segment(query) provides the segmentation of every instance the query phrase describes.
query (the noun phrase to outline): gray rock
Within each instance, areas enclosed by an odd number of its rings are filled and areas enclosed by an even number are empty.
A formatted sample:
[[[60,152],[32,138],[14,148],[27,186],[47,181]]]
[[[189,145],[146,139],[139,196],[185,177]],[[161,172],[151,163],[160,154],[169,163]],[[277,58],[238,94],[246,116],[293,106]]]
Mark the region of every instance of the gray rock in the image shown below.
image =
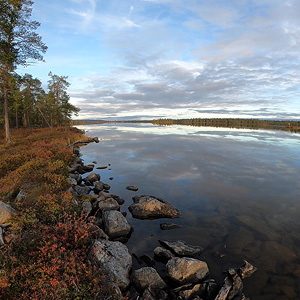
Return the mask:
[[[81,174],[85,174],[85,173],[93,171],[94,165],[84,165],[82,166],[80,165],[77,171]]]
[[[133,275],[133,282],[135,286],[138,290],[143,290],[149,287],[162,289],[168,286],[165,283],[154,268],[148,267],[143,267],[143,268],[136,270]]]
[[[242,299],[243,291],[243,285],[241,277],[240,277],[234,269],[230,269],[229,272],[230,277],[231,275],[232,281],[232,288],[229,293],[228,296],[228,300],[237,299]]]
[[[89,183],[91,186],[94,182],[99,181],[100,181],[100,175],[98,174],[93,173],[89,174],[86,178],[83,179],[85,183]]]
[[[172,223],[164,223],[160,224],[161,231],[162,230],[170,230],[180,228],[183,226],[181,225],[180,225]]]
[[[138,191],[138,187],[134,185],[130,185],[132,186],[127,186],[126,189],[129,190],[134,191]]]
[[[71,185],[74,186],[78,184],[76,180],[76,179],[69,177],[68,180]]]
[[[104,190],[110,190],[111,186],[108,184],[105,183],[103,184]]]
[[[181,258],[175,257],[169,260],[166,266],[167,268],[167,273],[170,278],[175,282],[179,284],[192,283],[202,280],[209,274],[209,270],[207,264],[204,262],[196,259],[185,257]]]
[[[83,200],[82,206],[83,210],[83,214],[84,216],[88,216],[91,213],[92,209],[92,205],[90,201],[88,200],[84,201]]]
[[[180,211],[166,201],[160,198],[155,197],[153,196],[144,195],[140,196],[133,197],[134,203],[129,206],[129,210],[134,218],[142,219],[161,218],[176,218],[180,216]]]
[[[80,153],[80,147],[78,146],[73,146],[73,152],[75,155],[79,155]]]
[[[129,272],[132,266],[132,258],[128,251],[127,247],[123,244],[119,242],[114,242],[106,240],[96,240],[93,245],[90,254],[92,261],[98,265],[102,272],[108,275],[113,282],[119,287],[123,290],[127,288],[130,282],[129,277]]]
[[[73,163],[72,163],[68,169],[69,173],[73,173],[78,172],[80,167],[81,167],[81,164],[79,164],[75,162]]]
[[[103,214],[103,219],[105,231],[110,238],[116,238],[126,236],[130,233],[132,229],[131,225],[127,222],[126,218],[123,216],[121,212],[114,210],[110,210],[112,211],[105,211]]]
[[[10,219],[15,212],[15,208],[14,210],[10,205],[5,203],[1,201],[0,202],[0,224],[3,223],[4,223],[9,219]]]
[[[232,282],[229,278],[228,276],[227,276],[224,281],[224,284],[220,290],[216,298],[214,299],[217,300],[226,300],[229,293],[232,287]]]
[[[164,291],[160,289],[148,288],[143,292],[143,295],[137,299],[142,300],[157,300],[157,299],[161,300],[165,300],[170,299],[168,296],[168,294]]]
[[[0,229],[0,246],[3,246],[5,244],[3,236],[3,230],[1,226]]]
[[[168,261],[170,259],[175,256],[171,251],[166,249],[162,247],[156,247],[154,250],[154,254],[159,258],[164,261]]]
[[[81,175],[77,173],[78,174],[71,174],[73,173],[69,174],[69,176],[71,179],[75,179],[77,182],[77,184],[80,184],[82,181],[82,176]]]
[[[98,193],[104,190],[104,186],[103,182],[99,181],[95,181],[94,183],[93,181],[94,191]]]
[[[16,197],[15,201],[17,202],[25,200],[26,196],[26,195],[21,189]]]
[[[76,191],[77,195],[81,196],[88,195],[90,193],[91,189],[90,187],[83,185],[76,185],[78,186],[73,186],[73,189]]]
[[[176,242],[163,241],[159,240],[159,243],[164,247],[172,251],[178,256],[184,256],[193,257],[199,255],[203,252],[203,248],[202,247],[190,245],[188,244],[184,241],[174,241]]]
[[[94,224],[89,224],[88,229],[89,234],[91,235],[93,239],[103,239],[108,240],[109,238],[103,230],[96,225]]]
[[[120,206],[116,200],[112,198],[107,198],[107,199],[99,201],[98,203],[98,207],[101,211],[103,213],[104,211],[115,210],[120,210]]]

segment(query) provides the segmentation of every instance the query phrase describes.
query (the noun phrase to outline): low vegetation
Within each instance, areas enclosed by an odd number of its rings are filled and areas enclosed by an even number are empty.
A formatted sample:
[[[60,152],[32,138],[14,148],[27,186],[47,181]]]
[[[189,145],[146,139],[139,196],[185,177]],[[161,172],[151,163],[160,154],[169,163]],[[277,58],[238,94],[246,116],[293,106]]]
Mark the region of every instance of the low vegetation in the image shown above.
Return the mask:
[[[0,248],[0,299],[106,299],[104,277],[93,267],[87,261],[88,246],[91,241],[92,232],[81,214],[81,207],[67,190],[69,185],[67,178],[68,174],[68,164],[73,160],[72,149],[66,149],[66,145],[82,138],[82,133],[75,129],[66,128],[46,129],[21,129],[13,131],[13,137],[14,143],[5,144],[5,132],[0,130],[0,200],[10,204],[17,212],[6,225],[4,238],[6,244]],[[21,190],[25,193],[25,197],[15,198]]]

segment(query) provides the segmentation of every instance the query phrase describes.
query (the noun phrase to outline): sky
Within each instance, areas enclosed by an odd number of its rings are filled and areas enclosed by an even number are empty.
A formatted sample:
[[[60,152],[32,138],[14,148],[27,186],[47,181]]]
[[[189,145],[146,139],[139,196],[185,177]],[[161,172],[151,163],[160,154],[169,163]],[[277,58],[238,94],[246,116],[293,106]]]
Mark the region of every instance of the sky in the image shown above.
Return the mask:
[[[20,73],[29,73],[38,78],[46,85],[50,71],[59,76],[68,76],[70,102],[81,109],[77,119],[106,119],[113,120],[173,118],[249,118],[300,119],[300,0],[96,0],[36,0],[33,8],[32,19],[40,22],[39,33],[48,47],[44,62],[33,63],[25,69],[20,69]]]

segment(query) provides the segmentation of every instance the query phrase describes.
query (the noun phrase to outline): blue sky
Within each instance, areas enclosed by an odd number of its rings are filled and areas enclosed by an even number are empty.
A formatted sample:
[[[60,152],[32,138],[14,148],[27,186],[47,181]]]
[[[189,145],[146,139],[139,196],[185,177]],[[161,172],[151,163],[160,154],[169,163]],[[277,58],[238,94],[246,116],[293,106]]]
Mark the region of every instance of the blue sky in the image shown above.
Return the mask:
[[[108,119],[135,119],[209,117],[226,117],[300,119],[300,0],[110,0],[36,0],[32,16],[33,20],[39,21],[41,25],[38,31],[49,48],[46,54],[44,63],[36,63],[20,71],[30,73],[47,83],[49,70],[55,74],[67,76],[71,85],[68,91],[72,102],[82,110],[77,118]]]

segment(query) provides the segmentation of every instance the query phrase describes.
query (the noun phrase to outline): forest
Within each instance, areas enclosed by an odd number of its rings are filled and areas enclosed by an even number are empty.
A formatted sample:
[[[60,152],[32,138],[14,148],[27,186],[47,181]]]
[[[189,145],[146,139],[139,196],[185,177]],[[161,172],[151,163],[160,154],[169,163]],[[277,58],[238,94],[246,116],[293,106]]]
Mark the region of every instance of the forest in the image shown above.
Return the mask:
[[[80,111],[68,101],[71,99],[67,93],[67,89],[70,85],[67,80],[67,76],[59,76],[49,72],[49,78],[46,92],[43,88],[41,81],[29,74],[19,75],[20,67],[26,67],[34,62],[43,61],[43,54],[46,53],[47,47],[43,42],[41,37],[36,31],[40,24],[39,22],[31,20],[33,1],[29,0],[0,0],[0,106],[0,110],[4,114],[0,118],[0,125],[3,124],[5,129],[6,142],[12,142],[10,131],[10,127],[15,127],[46,126],[50,127],[68,125],[71,119],[72,113],[76,114]]]

